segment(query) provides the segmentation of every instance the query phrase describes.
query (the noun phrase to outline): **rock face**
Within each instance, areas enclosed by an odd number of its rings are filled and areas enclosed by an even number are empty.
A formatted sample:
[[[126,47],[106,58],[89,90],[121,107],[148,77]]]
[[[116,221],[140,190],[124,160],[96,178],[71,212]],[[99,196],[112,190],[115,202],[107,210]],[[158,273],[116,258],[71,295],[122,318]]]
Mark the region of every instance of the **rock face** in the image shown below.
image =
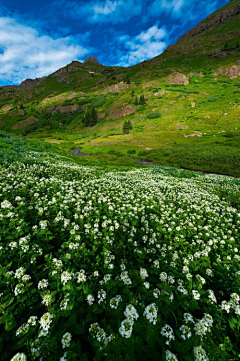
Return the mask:
[[[170,74],[168,78],[169,85],[170,84],[187,85],[189,84],[189,80],[188,79],[185,75],[180,73],[175,72],[171,74]]]
[[[240,74],[240,65],[235,65],[222,69],[217,70],[213,75],[215,76],[222,75],[226,75],[232,78],[237,78]]]
[[[38,85],[42,83],[41,82],[46,78],[44,76],[43,78],[29,79],[24,80],[19,86],[19,88],[24,89],[29,89],[33,88],[33,87]]]
[[[240,3],[237,3],[236,5],[231,8],[229,8],[219,12],[217,12],[208,16],[206,20],[210,20],[199,24],[198,26],[188,32],[178,39],[177,43],[181,43],[186,37],[192,37],[209,29],[217,25],[225,22],[229,20],[233,17],[240,14]]]
[[[89,63],[99,64],[98,60],[92,56],[91,56],[85,60],[84,63],[85,64],[91,62]]]
[[[60,105],[54,106],[48,109],[48,113],[53,114],[57,112],[60,112],[62,114],[70,114],[74,113],[78,111],[80,111],[81,108],[76,104],[72,105]]]
[[[29,118],[17,123],[16,125],[12,127],[12,130],[20,129],[24,129],[25,127],[29,125],[37,122],[38,120],[37,118],[33,117],[29,117]]]
[[[107,119],[116,119],[122,116],[130,115],[131,114],[135,112],[135,108],[134,107],[130,105],[124,106],[124,104],[120,103],[118,103],[109,109],[109,114]]]
[[[104,90],[104,93],[113,92],[113,93],[117,93],[125,89],[127,89],[131,86],[121,81],[120,83],[112,85],[108,87]]]

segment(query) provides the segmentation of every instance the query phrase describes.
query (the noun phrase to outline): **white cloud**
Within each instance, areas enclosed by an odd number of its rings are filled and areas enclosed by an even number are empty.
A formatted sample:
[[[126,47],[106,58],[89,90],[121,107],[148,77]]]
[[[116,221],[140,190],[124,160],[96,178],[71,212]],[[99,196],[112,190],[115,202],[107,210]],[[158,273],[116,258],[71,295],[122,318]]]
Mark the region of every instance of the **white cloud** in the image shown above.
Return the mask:
[[[65,13],[76,19],[83,19],[88,22],[93,23],[111,23],[116,24],[125,22],[136,16],[141,14],[143,7],[141,0],[99,0],[95,1],[91,0],[83,4],[78,1],[74,0],[70,1],[66,0],[59,0],[54,4],[58,7],[64,8]]]
[[[206,16],[210,14],[219,8],[219,0],[215,0],[211,1],[207,0],[196,1],[182,0],[154,0],[150,5],[148,9],[148,14],[152,16],[159,15],[166,13],[174,18],[181,19],[181,23],[184,25],[192,21],[196,21],[198,19],[203,20]],[[224,0],[225,4],[229,1],[228,0]]]
[[[167,35],[165,29],[159,28],[156,24],[145,31],[143,31],[139,34],[132,38],[128,35],[122,36],[118,39],[120,43],[124,43],[124,47],[128,50],[127,54],[122,56],[118,65],[123,66],[130,66],[143,61],[154,57],[162,53],[166,46],[166,42],[162,40],[164,40]]]
[[[166,12],[175,13],[175,15],[176,15],[180,14],[182,9],[186,2],[186,0],[156,0],[150,5],[149,10],[150,14],[152,14],[152,15],[161,13]]]
[[[49,36],[40,35],[38,31],[29,26],[23,25],[11,18],[7,17],[0,17],[0,47],[2,50],[0,53],[0,78],[2,83],[8,82],[12,84],[18,84],[26,78],[33,78],[45,76],[53,72],[69,63],[75,59],[79,59],[88,53],[88,50],[78,45],[75,45],[71,37],[67,37],[55,39]]]

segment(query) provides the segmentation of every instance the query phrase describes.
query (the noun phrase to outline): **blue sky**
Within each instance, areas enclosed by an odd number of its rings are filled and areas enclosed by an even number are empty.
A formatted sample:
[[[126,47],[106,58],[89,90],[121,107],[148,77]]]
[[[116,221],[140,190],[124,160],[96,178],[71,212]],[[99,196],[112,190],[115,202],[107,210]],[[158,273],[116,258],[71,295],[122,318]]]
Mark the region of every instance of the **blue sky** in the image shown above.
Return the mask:
[[[100,0],[91,1],[75,0],[40,0],[36,2],[32,0],[0,0],[0,85],[19,84],[25,79],[45,76],[75,60],[83,61],[89,56],[95,56],[101,64],[107,65],[130,66],[161,54],[167,46],[176,42],[178,38],[213,12],[226,4],[228,0]]]

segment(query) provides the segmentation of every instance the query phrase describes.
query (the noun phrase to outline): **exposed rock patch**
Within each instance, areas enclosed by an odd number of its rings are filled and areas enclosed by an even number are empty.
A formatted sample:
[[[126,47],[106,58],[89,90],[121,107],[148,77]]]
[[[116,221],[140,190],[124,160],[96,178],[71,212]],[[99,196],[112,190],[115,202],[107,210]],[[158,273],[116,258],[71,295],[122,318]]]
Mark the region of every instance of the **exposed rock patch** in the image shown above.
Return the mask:
[[[183,74],[177,72],[173,72],[175,73],[170,74],[168,78],[169,85],[170,84],[187,85],[189,84],[189,81],[187,77]]]
[[[26,115],[26,112],[22,109],[21,110],[20,109],[18,113],[21,117],[22,116]]]
[[[12,130],[20,129],[24,129],[27,126],[31,124],[33,124],[39,121],[38,120],[38,119],[34,117],[30,117],[18,123],[14,126],[13,125]]]
[[[196,137],[194,136],[201,137],[202,137],[202,133],[197,131],[192,132],[194,133],[188,134],[184,134],[182,135],[186,138],[191,137]]]
[[[226,75],[232,78],[237,78],[240,74],[240,65],[235,65],[222,69],[217,70],[213,75],[215,76],[222,75]]]
[[[159,91],[158,91],[152,94],[156,97],[159,96],[163,96],[165,93],[165,91],[161,90]]]
[[[90,58],[85,59],[84,64],[89,63],[99,64],[98,60],[94,57],[92,56],[88,57]]]
[[[112,93],[117,93],[121,91],[129,88],[131,86],[127,84],[122,81],[122,82],[109,86],[103,91],[103,93],[114,92]]]
[[[8,105],[4,105],[1,109],[2,112],[8,112],[11,108],[12,110],[12,104],[6,104]]]
[[[102,120],[105,116],[107,114],[103,113],[98,113],[97,115],[97,119],[98,121]]]
[[[189,31],[178,39],[177,43],[181,43],[185,38],[189,38],[197,35],[198,34],[203,32],[217,25],[218,24],[223,23],[229,20],[233,17],[240,14],[240,3],[237,3],[236,5],[232,7],[216,13],[209,15],[206,20],[210,20],[199,24],[198,26],[193,29]]]
[[[109,114],[107,119],[116,119],[122,116],[124,116],[129,115],[135,112],[135,108],[133,106],[129,105],[125,106],[121,103],[118,103],[109,109]]]
[[[202,71],[201,72],[197,73],[199,72],[191,72],[188,74],[188,78],[190,78],[194,76],[204,77],[204,75]]]
[[[72,105],[60,105],[54,106],[48,109],[48,113],[53,114],[57,112],[60,112],[62,114],[70,114],[74,113],[78,111],[80,111],[81,108],[76,104]]]
[[[42,77],[42,78],[31,79],[27,79],[22,82],[19,86],[19,88],[24,89],[30,89],[36,86],[41,84],[42,82],[46,77]]]
[[[185,130],[189,128],[188,126],[184,125],[180,125],[180,123],[177,123],[178,128],[177,126],[176,130]]]

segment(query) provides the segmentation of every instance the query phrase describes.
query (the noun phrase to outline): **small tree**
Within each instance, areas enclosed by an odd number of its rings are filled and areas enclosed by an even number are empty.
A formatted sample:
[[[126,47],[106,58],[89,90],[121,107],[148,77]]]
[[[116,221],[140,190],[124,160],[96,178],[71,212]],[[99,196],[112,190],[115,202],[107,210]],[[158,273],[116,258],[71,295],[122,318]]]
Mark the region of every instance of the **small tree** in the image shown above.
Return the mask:
[[[141,105],[145,105],[146,103],[144,95],[140,95],[139,104]]]
[[[90,106],[87,110],[84,116],[84,117],[83,121],[85,126],[94,126],[96,124],[97,120],[97,113],[94,107],[92,106]]]
[[[134,103],[136,105],[140,104],[138,102],[138,98],[136,96]]]
[[[127,121],[127,122],[129,130],[132,130],[133,129],[132,124],[130,120]]]
[[[125,120],[123,127],[123,133],[125,134],[129,134],[129,131],[128,122]]]
[[[129,134],[129,131],[132,130],[132,124],[130,120],[127,121],[126,119],[123,126],[123,133],[125,134]]]

